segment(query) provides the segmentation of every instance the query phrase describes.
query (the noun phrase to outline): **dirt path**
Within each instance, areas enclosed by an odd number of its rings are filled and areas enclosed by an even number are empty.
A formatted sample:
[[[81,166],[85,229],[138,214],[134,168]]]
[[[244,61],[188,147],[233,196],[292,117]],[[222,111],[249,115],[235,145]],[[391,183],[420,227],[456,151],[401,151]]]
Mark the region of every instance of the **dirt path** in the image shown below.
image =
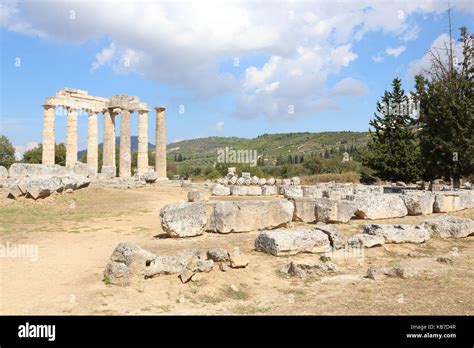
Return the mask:
[[[288,279],[280,275],[277,270],[290,260],[319,256],[308,255],[277,258],[253,251],[256,232],[223,235],[206,233],[202,236],[186,239],[158,239],[161,232],[158,212],[163,205],[185,199],[187,191],[180,188],[155,186],[128,190],[89,188],[67,195],[57,196],[42,202],[0,200],[0,237],[3,243],[29,244],[38,246],[38,261],[22,258],[0,258],[0,314],[470,314],[474,314],[474,305],[471,298],[474,285],[474,238],[446,241],[434,239],[423,245],[390,245],[366,250],[364,258],[333,259],[343,273],[364,275],[369,264],[394,264],[407,258],[407,253],[418,256],[411,259],[429,263],[431,269],[412,279],[388,278],[382,281],[363,279],[359,281],[341,280],[334,283],[323,283],[315,279]],[[104,284],[102,272],[115,246],[125,240],[132,241],[158,254],[169,255],[194,248],[204,251],[212,247],[223,247],[229,250],[237,247],[251,258],[249,268],[222,272],[216,269],[209,273],[200,273],[198,281],[184,284],[174,275],[158,277],[124,288]],[[452,266],[433,261],[437,256],[454,252],[459,254]],[[347,236],[353,235],[364,221],[355,220],[340,227]],[[382,220],[386,223],[418,223],[427,217],[407,217],[400,219]],[[452,215],[474,217],[474,208]],[[229,291],[231,283],[239,288],[238,292]]]

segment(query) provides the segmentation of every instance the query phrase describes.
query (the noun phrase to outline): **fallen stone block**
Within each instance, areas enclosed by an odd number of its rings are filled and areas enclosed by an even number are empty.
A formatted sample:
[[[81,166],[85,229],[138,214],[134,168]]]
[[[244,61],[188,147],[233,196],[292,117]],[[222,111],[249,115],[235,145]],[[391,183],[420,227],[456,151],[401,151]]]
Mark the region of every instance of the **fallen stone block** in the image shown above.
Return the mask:
[[[220,184],[216,184],[212,187],[211,192],[211,194],[214,196],[227,196],[231,194],[230,188]],[[233,187],[235,187],[234,185]]]
[[[347,240],[343,233],[338,230],[334,225],[327,224],[320,222],[318,222],[315,227],[315,229],[320,231],[324,233],[328,236],[331,246],[335,249],[341,249],[345,247],[347,243]]]
[[[285,199],[268,201],[262,200],[230,201],[222,201],[214,203],[211,215],[209,231],[222,233],[239,232],[244,232],[257,230],[270,229],[286,225],[292,220],[294,208],[293,204]]]
[[[358,218],[365,219],[382,219],[387,218],[402,217],[407,215],[408,211],[404,201],[398,194],[370,194],[366,195],[356,195],[354,201],[357,207],[355,214]]]
[[[200,192],[195,190],[188,192],[187,197],[189,202],[198,202],[202,200],[201,197]]]
[[[413,192],[407,191],[401,196],[406,206],[409,215],[427,215],[433,213],[433,206],[435,199],[434,195],[430,192]]]
[[[0,179],[6,179],[8,176],[8,171],[5,166],[0,166]]]
[[[420,225],[412,225],[404,224],[406,225],[390,224],[369,224],[363,226],[363,233],[366,234],[380,236],[384,237],[386,243],[422,243],[430,239],[430,232],[424,227]]]
[[[316,221],[316,216],[315,211],[316,205],[319,200],[317,198],[309,197],[296,197],[291,200],[295,207],[293,221],[299,221],[306,222],[310,223]]]
[[[230,260],[229,253],[226,249],[220,248],[212,248],[214,249],[209,249],[207,252],[207,257],[215,262],[226,262]]]
[[[337,271],[337,266],[331,262],[328,262],[309,260],[306,261],[302,260],[300,261],[292,261],[287,267],[287,274],[293,277],[297,277],[302,278],[310,276],[322,277],[328,274],[333,273]]]
[[[286,198],[290,198],[303,197],[303,191],[300,186],[296,186],[292,185],[290,186],[286,186],[283,193],[285,197]]]
[[[458,194],[450,193],[438,193],[434,193],[435,199],[433,207],[433,212],[437,213],[441,213],[450,212],[461,210],[461,203],[460,198]]]
[[[262,194],[262,187],[258,186],[249,186],[251,187],[247,187],[247,195],[250,196],[261,196]]]
[[[326,198],[321,198],[317,200],[315,207],[315,213],[316,221],[322,221],[320,222],[330,223],[339,222],[346,223],[353,217],[355,212],[357,208],[356,204],[352,202],[343,200],[339,201],[330,200]]]
[[[176,256],[157,256],[150,262],[145,271],[145,277],[150,278],[159,275],[179,274],[183,272],[183,270],[188,269],[193,272],[197,272],[198,268],[197,264],[201,257],[200,253],[194,250],[188,251]]]
[[[43,176],[50,177],[56,176],[60,177],[62,176],[74,174],[73,168],[68,168],[55,164],[41,164],[19,163],[15,163],[10,166],[9,171],[9,177],[12,178],[37,177]]]
[[[275,256],[293,255],[300,253],[322,253],[330,250],[330,243],[327,235],[319,230],[311,229],[278,229],[265,232],[259,234],[255,241],[255,249]]]
[[[323,198],[324,189],[321,188],[316,186],[301,186],[301,187],[303,191],[303,197]]]
[[[349,240],[348,238],[347,244],[351,247],[355,248],[359,248],[364,247],[369,248],[377,246],[381,246],[386,243],[385,242],[385,238],[383,236],[364,234],[354,234]]]
[[[474,220],[467,218],[451,216],[442,216],[435,218],[423,221],[423,225],[434,235],[441,238],[464,238],[471,235],[474,235]]]
[[[278,190],[276,186],[272,186],[264,185],[266,186],[262,186],[262,195],[265,196],[276,195],[278,194]]]
[[[249,186],[239,186],[234,185],[233,187],[232,185],[230,191],[233,196],[246,196],[248,193]]]
[[[161,228],[171,237],[188,237],[201,235],[207,222],[206,208],[203,202],[183,202],[181,203],[170,204],[163,207],[160,211]]]
[[[230,256],[230,267],[233,268],[244,268],[248,266],[249,264],[249,258],[245,255],[239,254],[241,255],[238,255]]]

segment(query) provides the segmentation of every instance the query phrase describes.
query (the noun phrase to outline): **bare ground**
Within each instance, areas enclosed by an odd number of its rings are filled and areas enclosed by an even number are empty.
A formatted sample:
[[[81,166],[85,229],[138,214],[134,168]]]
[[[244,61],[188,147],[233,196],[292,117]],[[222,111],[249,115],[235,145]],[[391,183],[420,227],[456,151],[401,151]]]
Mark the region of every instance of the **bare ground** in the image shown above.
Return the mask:
[[[254,251],[254,241],[258,232],[229,234],[225,235],[206,233],[202,236],[185,239],[158,239],[162,232],[159,221],[159,210],[163,205],[185,199],[187,190],[175,187],[149,186],[145,188],[124,190],[105,188],[89,188],[40,201],[0,199],[0,243],[29,244],[38,246],[38,261],[25,258],[0,258],[0,314],[81,314],[104,315],[137,314],[305,314],[360,315],[364,314],[453,315],[474,314],[472,291],[474,287],[474,237],[455,240],[432,239],[425,244],[393,244],[365,250],[364,258],[333,258],[341,274],[365,275],[368,265],[394,265],[409,262],[425,265],[425,270],[413,279],[387,278],[380,280],[338,280],[327,283],[315,278],[303,279],[288,279],[277,270],[291,260],[312,258],[317,259],[319,255],[302,255],[279,258]],[[122,241],[132,241],[158,254],[170,255],[191,249],[206,250],[213,247],[222,247],[232,251],[235,246],[250,257],[250,267],[222,272],[216,267],[209,273],[200,273],[198,281],[182,284],[176,275],[161,276],[126,287],[106,285],[103,280],[103,270],[115,246]],[[364,220],[353,220],[348,224],[339,226],[348,237],[356,232]],[[427,216],[379,220],[383,223],[420,223]],[[438,255],[456,255],[452,266],[434,261]],[[474,218],[474,209],[452,213],[452,215]],[[238,287],[238,293],[229,289],[232,283]]]

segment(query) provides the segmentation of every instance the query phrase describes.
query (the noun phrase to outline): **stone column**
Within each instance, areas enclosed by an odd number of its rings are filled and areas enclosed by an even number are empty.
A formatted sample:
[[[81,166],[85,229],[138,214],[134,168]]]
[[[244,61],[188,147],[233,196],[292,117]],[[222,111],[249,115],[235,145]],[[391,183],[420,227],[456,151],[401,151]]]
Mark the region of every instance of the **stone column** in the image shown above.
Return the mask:
[[[43,119],[43,133],[42,156],[42,164],[55,164],[55,106],[48,104],[43,105],[44,110]]]
[[[111,109],[105,109],[103,112],[104,119],[103,140],[103,162],[102,173],[107,174],[115,176],[115,116]]]
[[[138,147],[137,168],[138,174],[148,173],[148,112],[151,110],[145,109],[139,110],[138,141]]]
[[[77,161],[77,109],[69,107],[71,108],[68,108],[67,123],[66,146],[66,166],[74,166]]]
[[[119,172],[119,176],[125,178],[131,178],[131,145],[130,122],[130,110],[122,109],[121,114],[120,140],[120,151]]]
[[[166,112],[164,107],[155,107],[156,113],[156,138],[155,161],[155,171],[158,177],[163,178],[167,178],[166,147]]]
[[[87,157],[87,163],[89,170],[89,175],[95,176],[98,171],[98,112],[94,110],[88,110],[88,134]]]

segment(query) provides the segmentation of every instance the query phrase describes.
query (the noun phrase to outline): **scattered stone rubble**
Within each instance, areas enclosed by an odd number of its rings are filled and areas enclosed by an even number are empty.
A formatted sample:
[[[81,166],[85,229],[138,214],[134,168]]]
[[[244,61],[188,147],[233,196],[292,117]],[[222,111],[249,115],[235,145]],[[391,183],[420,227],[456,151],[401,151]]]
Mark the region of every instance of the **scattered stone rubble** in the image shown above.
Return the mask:
[[[227,271],[229,267],[234,268],[246,268],[249,264],[248,257],[239,252],[235,252],[231,255],[227,250],[220,248],[210,249],[205,253],[195,250],[186,251],[177,255],[156,255],[131,242],[120,242],[113,252],[107,265],[104,271],[104,278],[106,283],[115,285],[126,286],[137,281],[162,275],[177,274],[181,282],[185,283],[193,279],[195,275],[202,272],[207,273],[211,272],[216,264],[220,265],[218,269]]]

